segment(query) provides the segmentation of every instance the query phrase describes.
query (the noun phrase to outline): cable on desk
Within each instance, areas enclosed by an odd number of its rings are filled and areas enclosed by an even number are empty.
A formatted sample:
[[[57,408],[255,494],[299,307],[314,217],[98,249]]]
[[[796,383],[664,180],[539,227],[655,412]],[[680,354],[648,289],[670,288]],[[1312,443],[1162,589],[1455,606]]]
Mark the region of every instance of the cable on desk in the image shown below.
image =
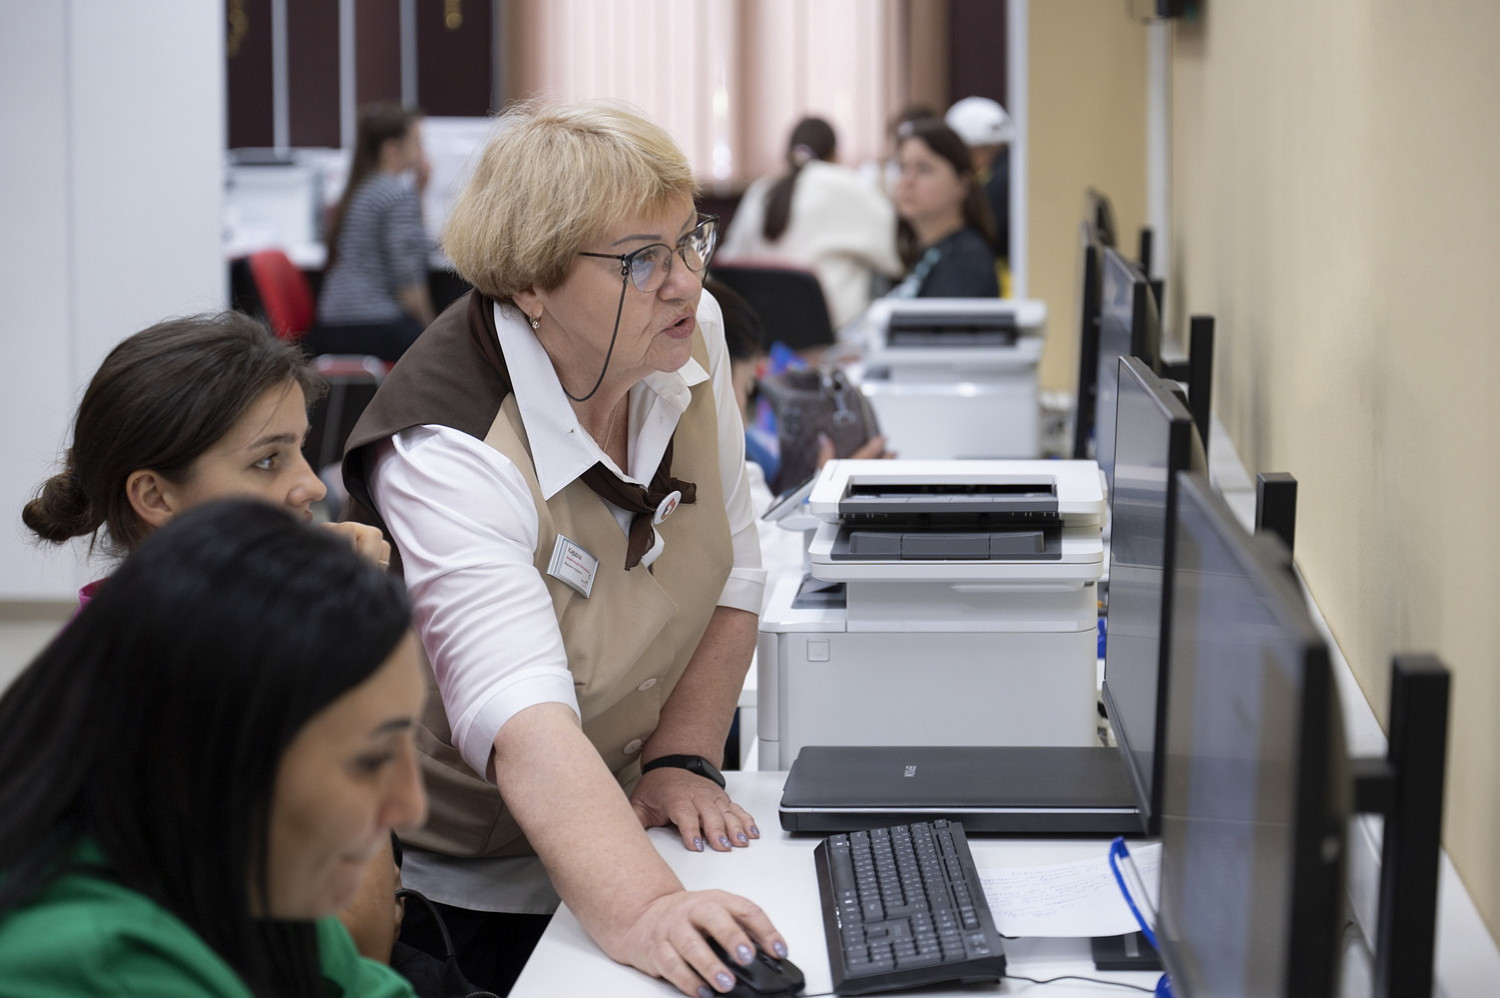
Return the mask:
[[[1007,973],[1002,976],[1006,979],[1026,982],[1037,985],[1046,985],[1068,980],[1076,980],[1099,985],[1125,988],[1151,994],[1155,993],[1155,987],[1148,987],[1122,982],[1090,978],[1079,975],[1064,975],[1047,979],[1036,979]]]

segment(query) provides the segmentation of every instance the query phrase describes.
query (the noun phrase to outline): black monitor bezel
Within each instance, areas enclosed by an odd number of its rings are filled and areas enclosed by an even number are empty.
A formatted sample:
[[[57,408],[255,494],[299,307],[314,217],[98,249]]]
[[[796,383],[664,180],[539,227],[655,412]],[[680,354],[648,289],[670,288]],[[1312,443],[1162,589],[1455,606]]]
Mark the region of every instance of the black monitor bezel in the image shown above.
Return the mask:
[[[1200,516],[1223,542],[1259,597],[1272,609],[1278,632],[1296,645],[1298,666],[1296,771],[1289,862],[1288,907],[1283,928],[1286,957],[1279,994],[1283,998],[1324,998],[1332,993],[1338,974],[1343,851],[1347,821],[1352,811],[1347,756],[1327,645],[1313,624],[1305,603],[1284,568],[1289,556],[1276,538],[1249,534],[1201,472],[1179,473],[1175,555],[1182,556],[1184,535]],[[1192,994],[1183,973],[1188,955],[1171,922],[1170,883],[1179,874],[1187,881],[1197,874],[1179,871],[1171,835],[1173,817],[1164,794],[1161,903],[1157,933],[1161,956],[1178,994]],[[1174,653],[1171,668],[1174,681],[1166,699],[1183,695],[1184,668]],[[1184,602],[1180,593],[1187,577],[1179,565],[1172,575],[1173,605],[1180,615]],[[1168,728],[1165,782],[1179,779],[1173,757],[1174,741]],[[1173,722],[1170,712],[1164,719],[1164,728]]]
[[[1161,561],[1162,581],[1156,662],[1153,721],[1150,725],[1149,754],[1132,745],[1132,722],[1114,692],[1121,682],[1117,663],[1115,683],[1111,684],[1110,653],[1122,646],[1118,641],[1108,640],[1101,691],[1116,741],[1138,802],[1144,835],[1160,835],[1162,776],[1165,754],[1165,726],[1162,722],[1169,679],[1168,651],[1171,628],[1171,581],[1174,554],[1178,472],[1192,470],[1200,463],[1195,460],[1193,415],[1175,393],[1138,358],[1124,357],[1119,360],[1119,381],[1152,402],[1165,428],[1166,452],[1162,455],[1166,473]],[[1110,613],[1119,614],[1118,599],[1131,600],[1132,589],[1114,584],[1122,576],[1117,567],[1117,555],[1125,548],[1114,510],[1120,491],[1116,490],[1110,496],[1112,535],[1110,550]],[[1120,436],[1119,397],[1117,393],[1116,454]]]
[[[1096,226],[1087,220],[1079,222],[1079,241],[1080,245],[1078,302],[1079,310],[1079,361],[1073,432],[1073,457],[1080,460],[1092,458],[1090,446],[1095,431],[1097,398],[1097,364],[1099,341],[1099,315],[1101,292],[1102,253],[1105,245]]]
[[[1113,488],[1113,414],[1110,410],[1114,392],[1106,388],[1117,383],[1119,356],[1140,356],[1155,373],[1160,374],[1160,355],[1161,335],[1154,297],[1148,282],[1138,266],[1113,247],[1106,246],[1101,254],[1100,299],[1095,366],[1096,374],[1094,414],[1095,457],[1105,474],[1107,487]],[[1104,426],[1101,415],[1110,415],[1110,426]]]

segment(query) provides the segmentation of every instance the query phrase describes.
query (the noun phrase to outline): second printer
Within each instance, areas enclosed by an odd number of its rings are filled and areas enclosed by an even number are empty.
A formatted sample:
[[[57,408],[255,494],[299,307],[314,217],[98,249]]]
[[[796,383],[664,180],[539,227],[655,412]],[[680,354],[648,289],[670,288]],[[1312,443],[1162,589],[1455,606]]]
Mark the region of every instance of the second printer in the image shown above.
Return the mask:
[[[1097,743],[1097,583],[1102,574],[1105,500],[1099,468],[1093,461],[838,460],[827,463],[814,482],[803,513],[818,524],[808,546],[806,571],[776,578],[762,617],[757,657],[759,764],[763,770],[787,770],[804,745],[1088,745]]]

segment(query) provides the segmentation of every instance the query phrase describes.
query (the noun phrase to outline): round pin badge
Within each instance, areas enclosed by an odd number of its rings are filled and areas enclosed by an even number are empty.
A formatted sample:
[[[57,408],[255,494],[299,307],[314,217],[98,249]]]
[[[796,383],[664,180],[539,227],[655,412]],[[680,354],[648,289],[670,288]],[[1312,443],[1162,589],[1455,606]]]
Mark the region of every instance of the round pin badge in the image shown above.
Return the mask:
[[[674,490],[665,497],[656,509],[653,520],[653,525],[659,525],[669,517],[677,508],[682,498],[681,492]]]

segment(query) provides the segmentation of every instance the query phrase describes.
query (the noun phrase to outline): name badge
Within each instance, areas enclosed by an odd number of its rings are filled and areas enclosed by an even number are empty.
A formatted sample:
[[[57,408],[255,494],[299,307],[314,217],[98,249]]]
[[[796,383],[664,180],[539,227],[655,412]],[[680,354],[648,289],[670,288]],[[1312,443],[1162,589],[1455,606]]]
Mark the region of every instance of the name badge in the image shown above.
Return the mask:
[[[556,538],[547,573],[587,598],[590,596],[599,560],[575,542],[560,534]]]

